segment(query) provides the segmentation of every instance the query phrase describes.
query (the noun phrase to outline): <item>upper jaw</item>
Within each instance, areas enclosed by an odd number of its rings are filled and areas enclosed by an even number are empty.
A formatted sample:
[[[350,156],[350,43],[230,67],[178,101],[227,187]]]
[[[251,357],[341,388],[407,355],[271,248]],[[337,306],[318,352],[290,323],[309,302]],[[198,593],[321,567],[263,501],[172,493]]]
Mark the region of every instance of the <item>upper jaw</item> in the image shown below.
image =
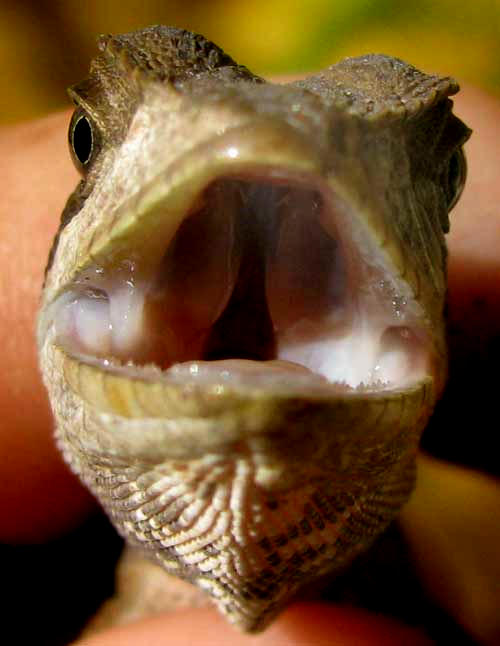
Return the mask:
[[[433,375],[433,335],[409,285],[399,278],[386,249],[381,249],[365,218],[348,203],[328,170],[325,156],[313,149],[304,136],[285,125],[265,120],[258,124],[238,126],[188,151],[119,205],[110,217],[101,219],[77,251],[70,275],[49,284],[38,331],[41,344],[49,337],[71,357],[131,379],[160,379],[158,372],[145,369],[143,364],[160,363],[162,380],[193,382],[201,386],[229,380],[240,388],[306,389],[319,395],[361,392],[366,393],[411,388]],[[225,353],[223,340],[234,328],[229,321],[219,332],[218,348],[214,350],[212,329],[234,303],[235,286],[241,283],[242,266],[252,265],[252,254],[257,255],[255,270],[263,274],[243,286],[244,297],[254,298],[253,306],[247,306],[246,321],[254,315],[255,289],[266,302],[254,329],[265,323],[269,348],[259,356],[245,353],[245,340]],[[188,271],[179,271],[179,262],[188,262]],[[193,258],[200,257],[200,267],[193,269]],[[165,298],[168,308],[153,306]],[[236,316],[239,327],[246,316]],[[182,311],[171,313],[182,302]],[[211,273],[203,275],[208,263]]]

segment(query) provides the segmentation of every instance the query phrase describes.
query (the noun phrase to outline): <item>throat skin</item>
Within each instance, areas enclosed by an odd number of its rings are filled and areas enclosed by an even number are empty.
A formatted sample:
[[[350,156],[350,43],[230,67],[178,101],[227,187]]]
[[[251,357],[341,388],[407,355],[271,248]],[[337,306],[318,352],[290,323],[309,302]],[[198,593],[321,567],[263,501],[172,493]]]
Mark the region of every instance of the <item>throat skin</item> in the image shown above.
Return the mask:
[[[83,178],[68,200],[48,261],[37,330],[41,370],[54,414],[56,441],[69,465],[96,496],[127,543],[163,573],[164,607],[172,604],[172,577],[198,592],[183,599],[210,598],[231,623],[246,632],[263,631],[299,592],[344,570],[389,525],[412,492],[419,439],[446,382],[445,305],[448,213],[458,198],[466,175],[462,147],[471,131],[453,114],[451,96],[459,90],[453,79],[428,75],[391,56],[369,55],[344,60],[302,81],[281,86],[265,82],[200,35],[157,25],[129,34],[102,37],[88,77],[68,90],[76,108],[69,135],[71,153]],[[228,181],[244,181],[250,190],[277,185],[294,200],[246,213],[243,199],[235,210],[228,197],[206,211],[215,232],[203,248],[207,262],[200,270],[205,292],[197,298],[197,283],[177,270],[180,297],[164,308],[169,326],[166,365],[137,360],[137,349],[150,342],[141,310],[164,259],[187,217],[203,212],[207,191]],[[175,360],[184,329],[171,321],[182,296],[191,320],[207,333],[199,354]],[[283,289],[301,312],[315,307],[309,337],[275,305]],[[305,279],[291,292],[295,256],[279,255],[288,247],[301,258]],[[293,217],[311,222],[324,246],[307,237],[309,226],[293,229]],[[276,252],[276,294],[269,286],[270,248]],[[345,281],[345,290],[336,292],[317,268]],[[234,239],[224,247],[229,218],[236,218]],[[238,265],[219,262],[222,253],[238,255]],[[290,361],[278,361],[282,347],[296,352]],[[372,363],[366,358],[374,337],[379,345]],[[342,273],[334,262],[336,247],[341,251]],[[217,286],[235,279],[227,294]],[[319,195],[322,208],[313,199],[298,196]],[[205,308],[207,293],[216,305]],[[390,376],[377,380],[377,369]],[[368,373],[356,367],[366,361]]]

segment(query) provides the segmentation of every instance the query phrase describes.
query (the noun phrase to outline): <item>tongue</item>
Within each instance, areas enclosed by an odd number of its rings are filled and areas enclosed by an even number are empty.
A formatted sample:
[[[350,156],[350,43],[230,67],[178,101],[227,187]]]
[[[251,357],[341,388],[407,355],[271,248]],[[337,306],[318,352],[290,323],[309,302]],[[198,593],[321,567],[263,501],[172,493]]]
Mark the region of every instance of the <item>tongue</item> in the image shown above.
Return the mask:
[[[290,361],[280,360],[257,361],[241,359],[224,359],[226,360],[188,362],[177,364],[171,367],[168,372],[178,377],[195,377],[201,380],[205,378],[212,380],[218,378],[222,380],[237,377],[284,377],[302,376],[316,380],[327,381],[310,371],[307,367]]]

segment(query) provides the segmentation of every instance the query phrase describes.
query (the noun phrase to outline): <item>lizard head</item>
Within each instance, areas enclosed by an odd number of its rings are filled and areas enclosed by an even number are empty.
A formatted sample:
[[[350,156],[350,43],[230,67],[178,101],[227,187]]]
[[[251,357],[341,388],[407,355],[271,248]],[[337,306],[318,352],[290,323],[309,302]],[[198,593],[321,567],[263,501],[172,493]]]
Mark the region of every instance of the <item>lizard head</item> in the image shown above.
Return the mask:
[[[69,130],[70,148],[83,179],[69,200],[49,259],[38,330],[42,369],[55,414],[58,441],[69,463],[100,499],[122,534],[172,572],[206,589],[232,621],[246,630],[261,630],[303,584],[347,564],[388,524],[411,491],[417,442],[446,377],[444,318],[448,216],[466,178],[462,148],[469,131],[453,114],[449,96],[459,89],[451,79],[425,75],[399,60],[379,55],[348,59],[309,79],[288,85],[266,84],[202,37],[176,29],[157,27],[122,36],[103,38],[87,79],[69,90],[76,106]]]

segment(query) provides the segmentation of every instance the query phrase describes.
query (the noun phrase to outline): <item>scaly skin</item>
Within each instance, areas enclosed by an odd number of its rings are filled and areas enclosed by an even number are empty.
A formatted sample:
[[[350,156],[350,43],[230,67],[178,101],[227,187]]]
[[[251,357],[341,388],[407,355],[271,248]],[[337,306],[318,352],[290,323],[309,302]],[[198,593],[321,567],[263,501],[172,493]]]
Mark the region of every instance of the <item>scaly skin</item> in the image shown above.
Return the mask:
[[[58,444],[70,465],[100,500],[122,535],[168,571],[206,590],[230,620],[246,631],[262,630],[302,586],[344,567],[388,525],[412,491],[418,440],[443,387],[446,375],[444,319],[447,213],[455,198],[450,178],[457,154],[469,130],[452,114],[448,96],[458,90],[453,80],[424,75],[401,61],[378,55],[346,60],[316,76],[284,87],[265,83],[201,37],[175,29],[155,28],[101,41],[102,54],[93,62],[90,77],[70,90],[73,100],[94,124],[94,149],[82,169],[83,180],[68,201],[48,265],[38,332],[42,371],[56,419]],[[362,246],[361,285],[405,320],[417,323],[425,340],[426,372],[414,384],[391,388],[353,388],[310,385],[305,378],[263,381],[233,371],[229,380],[221,373],[203,381],[192,373],[176,379],[156,367],[121,368],[116,362],[88,359],[59,343],[53,324],[55,303],[73,285],[96,268],[113,273],[132,257],[144,276],[159,264],[169,241],[203,190],[218,178],[251,173],[257,167],[260,175],[279,171],[288,178],[303,178],[335,198],[346,247],[355,255]]]

